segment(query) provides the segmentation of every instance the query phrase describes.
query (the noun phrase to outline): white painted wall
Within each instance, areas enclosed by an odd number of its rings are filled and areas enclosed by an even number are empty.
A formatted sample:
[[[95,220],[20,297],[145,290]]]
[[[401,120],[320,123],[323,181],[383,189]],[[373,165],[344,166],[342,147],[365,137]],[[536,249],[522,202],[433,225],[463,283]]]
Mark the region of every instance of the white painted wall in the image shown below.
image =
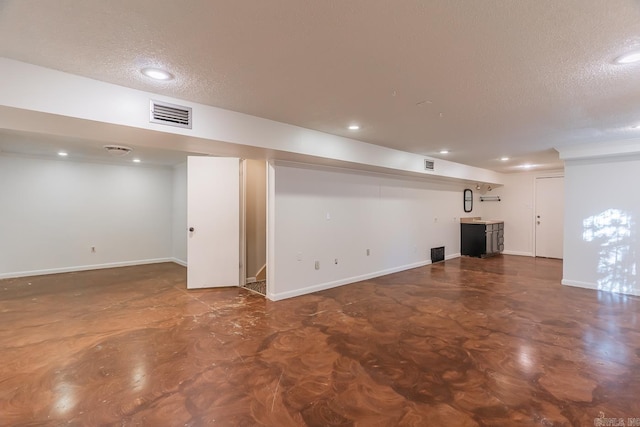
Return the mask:
[[[276,164],[275,169],[275,190],[269,208],[273,233],[269,235],[274,271],[270,273],[268,297],[277,300],[430,263],[430,248],[445,245],[447,258],[459,256],[460,246],[459,216],[467,216],[463,210],[463,184],[448,185],[338,169],[332,169],[289,164]],[[314,268],[316,259],[320,265],[319,271]],[[370,248],[370,256],[365,255]]]
[[[636,190],[638,173],[640,169],[640,158],[637,154],[624,157],[568,161],[565,165],[565,212],[563,284],[640,295],[640,285],[638,281],[638,270],[640,262],[640,236],[638,232],[638,224],[640,220],[640,192]]]
[[[483,217],[487,219],[497,219],[504,220],[505,226],[504,236],[505,244],[504,254],[534,256],[533,206],[534,202],[534,187],[535,173],[504,174],[504,186],[486,193],[485,195],[500,196],[501,202],[490,201],[480,202],[483,210]]]
[[[172,171],[167,168],[155,168],[74,162],[69,159],[48,160],[0,155],[0,277],[9,277],[170,260],[171,254]],[[96,247],[96,253],[91,253],[91,245]]]
[[[172,187],[173,191],[172,210],[172,257],[174,261],[186,266],[187,262],[187,230],[188,226],[187,221],[187,164],[183,163],[173,167],[173,183]]]
[[[245,196],[246,222],[245,226],[246,250],[246,276],[249,278],[255,278],[260,269],[266,264],[266,198],[267,194],[266,173],[266,162],[263,160],[251,160],[249,159],[245,161],[244,177],[245,181]]]
[[[534,220],[535,198],[535,181],[537,177],[562,175],[562,171],[542,171],[540,172],[532,172],[508,174],[503,175],[504,186],[486,193],[485,195],[500,196],[501,202],[480,202],[483,215],[485,219],[500,219],[505,221],[505,247],[504,254],[510,255],[535,256],[535,224]]]

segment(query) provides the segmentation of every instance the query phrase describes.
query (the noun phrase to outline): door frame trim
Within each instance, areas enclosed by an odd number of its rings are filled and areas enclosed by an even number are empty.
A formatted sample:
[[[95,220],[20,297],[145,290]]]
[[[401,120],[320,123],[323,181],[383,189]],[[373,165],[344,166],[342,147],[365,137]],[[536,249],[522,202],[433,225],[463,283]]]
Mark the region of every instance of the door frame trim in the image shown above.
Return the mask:
[[[266,172],[267,176],[266,183],[267,187],[266,206],[266,222],[267,220],[266,230],[267,234],[266,239],[267,246],[266,253],[267,279],[266,280],[266,297],[272,301],[276,293],[276,283],[275,279],[276,275],[276,264],[275,241],[276,237],[275,224],[276,200],[275,195],[276,175],[275,162],[270,158],[267,162]]]
[[[246,192],[247,194],[246,185],[247,187],[246,178],[246,159],[240,157],[239,173],[240,187],[239,191],[240,191],[239,199],[240,203],[239,212],[240,212],[239,219],[239,233],[240,243],[239,241],[240,250],[239,261],[240,259],[238,287],[242,287],[246,282]]]
[[[540,173],[533,176],[533,185],[532,204],[533,210],[532,208],[531,220],[533,235],[532,237],[533,247],[532,257],[537,257],[537,226],[536,222],[537,206],[537,191],[538,179],[559,178],[564,178],[565,176],[564,172],[551,172],[547,173]],[[563,228],[564,230],[564,223]]]

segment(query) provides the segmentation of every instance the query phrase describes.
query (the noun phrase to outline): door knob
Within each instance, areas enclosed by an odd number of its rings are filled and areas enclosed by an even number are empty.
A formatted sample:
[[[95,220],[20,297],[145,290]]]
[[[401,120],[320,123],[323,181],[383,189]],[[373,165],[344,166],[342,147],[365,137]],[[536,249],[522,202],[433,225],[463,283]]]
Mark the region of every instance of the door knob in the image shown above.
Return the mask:
[[[189,232],[194,232],[194,227],[191,227],[187,230],[189,230]]]
[[[540,215],[537,215],[538,220],[540,217]]]

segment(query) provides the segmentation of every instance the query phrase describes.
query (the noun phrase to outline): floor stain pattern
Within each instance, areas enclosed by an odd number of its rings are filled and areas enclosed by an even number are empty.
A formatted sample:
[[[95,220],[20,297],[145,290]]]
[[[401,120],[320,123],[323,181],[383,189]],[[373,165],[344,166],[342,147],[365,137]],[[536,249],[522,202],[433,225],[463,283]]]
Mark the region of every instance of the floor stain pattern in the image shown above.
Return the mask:
[[[562,261],[503,255],[489,259],[461,258],[274,303],[243,288],[185,290],[186,269],[171,263],[2,280],[0,293],[0,425],[306,426],[587,426],[615,418],[640,421],[640,298],[561,286]]]

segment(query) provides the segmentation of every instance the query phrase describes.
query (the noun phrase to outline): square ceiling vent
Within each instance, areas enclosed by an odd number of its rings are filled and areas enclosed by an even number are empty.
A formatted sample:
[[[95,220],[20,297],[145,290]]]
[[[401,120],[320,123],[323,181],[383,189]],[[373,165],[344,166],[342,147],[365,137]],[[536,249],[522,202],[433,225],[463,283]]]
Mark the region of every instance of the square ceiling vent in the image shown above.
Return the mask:
[[[163,102],[151,100],[150,103],[150,122],[152,123],[161,124],[185,128],[192,129],[192,108]]]

